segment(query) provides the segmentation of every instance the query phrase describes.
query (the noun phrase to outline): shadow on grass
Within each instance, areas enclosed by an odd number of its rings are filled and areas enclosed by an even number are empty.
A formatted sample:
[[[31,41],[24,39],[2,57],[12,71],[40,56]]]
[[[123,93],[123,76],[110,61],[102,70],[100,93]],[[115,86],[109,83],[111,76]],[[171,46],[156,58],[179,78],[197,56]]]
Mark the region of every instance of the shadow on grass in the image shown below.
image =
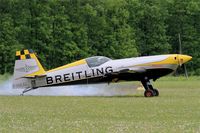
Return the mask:
[[[153,97],[146,97],[142,95],[130,95],[132,96],[129,95],[127,96],[102,96],[102,98],[157,98],[155,96]]]
[[[83,97],[88,98],[146,98],[142,95],[122,95],[124,96],[118,95],[114,95],[116,96],[66,96],[69,97],[78,97],[85,98]],[[63,97],[65,97],[64,95]]]

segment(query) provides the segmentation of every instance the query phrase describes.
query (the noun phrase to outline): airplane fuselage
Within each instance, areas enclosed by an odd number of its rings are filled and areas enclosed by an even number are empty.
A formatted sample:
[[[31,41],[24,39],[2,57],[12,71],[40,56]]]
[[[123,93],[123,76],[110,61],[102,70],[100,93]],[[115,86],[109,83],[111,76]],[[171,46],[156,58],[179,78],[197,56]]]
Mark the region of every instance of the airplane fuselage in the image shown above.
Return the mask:
[[[156,79],[171,73],[172,72],[177,69],[178,65],[177,54],[172,54],[174,55],[164,55],[150,56],[142,57],[130,58],[114,60],[110,60],[98,66],[94,67],[89,67],[88,63],[87,63],[86,59],[81,60],[68,65],[57,68],[46,72],[46,81],[40,86],[50,86],[60,84],[58,85],[76,84],[80,83],[83,84],[87,84],[101,82],[110,82],[114,81],[114,82],[123,80],[127,81],[136,80],[140,81],[144,76],[148,76],[150,80],[151,79]],[[128,71],[123,72],[123,70],[127,70],[125,69],[130,68],[130,70]]]

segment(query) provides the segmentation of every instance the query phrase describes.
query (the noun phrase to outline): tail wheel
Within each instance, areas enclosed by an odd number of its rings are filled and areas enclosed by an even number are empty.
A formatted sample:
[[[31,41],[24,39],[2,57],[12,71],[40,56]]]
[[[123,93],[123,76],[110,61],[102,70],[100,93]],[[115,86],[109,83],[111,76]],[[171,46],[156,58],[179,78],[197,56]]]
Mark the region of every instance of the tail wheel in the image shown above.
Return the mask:
[[[159,91],[157,89],[153,89],[154,95],[155,96],[159,96]]]
[[[154,96],[154,92],[151,90],[147,90],[144,92],[144,96],[147,97],[153,97]]]

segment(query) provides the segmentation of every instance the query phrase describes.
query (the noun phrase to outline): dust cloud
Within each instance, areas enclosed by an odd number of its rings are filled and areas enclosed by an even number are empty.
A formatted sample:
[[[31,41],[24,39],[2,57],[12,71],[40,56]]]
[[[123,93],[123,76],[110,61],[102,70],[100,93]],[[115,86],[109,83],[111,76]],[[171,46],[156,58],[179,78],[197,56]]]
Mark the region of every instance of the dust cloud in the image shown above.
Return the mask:
[[[23,95],[43,96],[118,96],[131,95],[135,93],[136,92],[136,88],[140,85],[139,82],[120,82],[122,83],[102,84],[84,85],[77,85],[65,86],[49,87],[45,87],[36,89],[28,92]],[[12,89],[12,78],[0,83],[0,95],[19,95],[22,93],[23,89]]]

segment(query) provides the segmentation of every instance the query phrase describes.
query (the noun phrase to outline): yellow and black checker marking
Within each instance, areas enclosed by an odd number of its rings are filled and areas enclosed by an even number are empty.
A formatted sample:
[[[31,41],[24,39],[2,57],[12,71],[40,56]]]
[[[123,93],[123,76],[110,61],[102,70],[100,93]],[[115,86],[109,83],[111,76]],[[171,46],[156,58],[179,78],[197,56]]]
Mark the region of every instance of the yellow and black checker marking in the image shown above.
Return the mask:
[[[26,50],[16,51],[16,60],[22,60],[35,58],[35,56],[33,50],[29,49],[24,49]]]

